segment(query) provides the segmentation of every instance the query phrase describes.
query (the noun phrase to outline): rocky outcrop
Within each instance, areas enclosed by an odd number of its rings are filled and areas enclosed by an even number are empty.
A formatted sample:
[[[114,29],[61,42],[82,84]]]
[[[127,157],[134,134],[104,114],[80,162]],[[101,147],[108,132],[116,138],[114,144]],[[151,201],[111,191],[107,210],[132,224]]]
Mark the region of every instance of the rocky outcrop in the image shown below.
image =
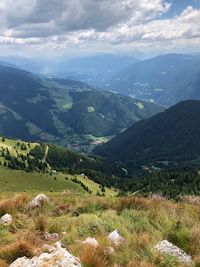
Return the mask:
[[[11,224],[12,222],[12,215],[8,214],[6,214],[0,218],[0,224],[5,225],[6,226]]]
[[[33,200],[28,203],[27,208],[29,209],[42,206],[43,204],[48,202],[49,200],[49,198],[44,194],[40,194],[36,196]]]
[[[155,245],[155,249],[162,253],[165,253],[175,257],[181,262],[188,264],[188,263],[192,263],[192,258],[179,248],[166,240],[164,240]]]
[[[9,266],[12,267],[45,267],[81,267],[81,264],[79,259],[75,257],[71,254],[64,248],[61,247],[61,244],[62,243],[58,242],[50,249],[53,250],[51,253],[43,253],[39,256],[37,256],[31,259],[29,259],[25,257],[19,258]]]

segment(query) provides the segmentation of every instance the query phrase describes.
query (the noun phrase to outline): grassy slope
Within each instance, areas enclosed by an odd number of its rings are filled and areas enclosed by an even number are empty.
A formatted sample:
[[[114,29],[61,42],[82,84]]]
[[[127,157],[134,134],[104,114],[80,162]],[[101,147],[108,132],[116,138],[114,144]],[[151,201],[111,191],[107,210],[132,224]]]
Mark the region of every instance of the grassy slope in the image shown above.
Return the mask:
[[[20,240],[24,240],[25,244],[29,244],[34,250],[37,245],[37,253],[41,254],[43,244],[51,243],[44,240],[38,230],[38,226],[44,227],[42,231],[57,232],[62,243],[73,255],[80,257],[83,267],[89,266],[98,267],[112,267],[116,266],[129,267],[182,267],[185,265],[178,263],[175,258],[165,255],[160,254],[154,249],[154,245],[164,239],[168,240],[179,247],[192,256],[195,267],[199,266],[200,262],[200,226],[199,222],[200,216],[198,205],[183,203],[176,203],[166,200],[137,198],[133,197],[129,198],[109,198],[93,196],[87,197],[75,194],[47,193],[50,199],[50,203],[43,207],[29,211],[24,208],[26,204],[33,196],[33,194],[15,197],[9,193],[0,194],[0,211],[9,212],[13,217],[13,224],[9,227],[0,227],[0,261],[3,257],[9,264],[16,256],[15,251]],[[113,245],[107,238],[108,234],[117,228],[126,241],[120,246],[115,248],[115,253],[112,255],[107,255],[103,253],[107,247]],[[100,247],[96,249],[86,247],[81,243],[88,237],[94,237],[98,240]],[[7,202],[2,198],[11,198]],[[22,249],[20,255],[24,255]],[[5,247],[6,244],[10,244],[10,246]]]
[[[37,173],[37,172],[32,173],[28,173],[20,171],[15,170],[11,170],[0,165],[0,192],[12,191],[15,192],[29,191],[36,192],[34,191],[41,192],[48,192],[51,190],[58,192],[66,190],[71,190],[83,193],[85,192],[81,186],[75,182],[71,181],[75,176],[67,174],[59,173],[55,177],[48,174]],[[19,142],[27,145],[28,143],[18,140],[10,139],[6,139],[3,142],[1,137],[0,139],[0,148],[7,148],[12,156],[16,156],[16,149],[20,153],[26,154],[38,143],[30,143],[30,147],[27,146],[27,150],[25,151],[21,150],[20,147],[16,147],[17,142]],[[100,190],[98,184],[87,178],[85,178],[80,175],[76,175],[76,177],[76,178],[89,187],[93,194],[95,194]],[[114,190],[105,187],[105,196],[113,196],[117,194]],[[3,164],[5,159],[1,157],[0,160]],[[66,175],[69,178],[66,181]]]
[[[0,167],[0,192],[11,191],[15,192],[30,191],[46,192],[52,190],[56,192],[60,191],[69,190],[73,190],[79,192],[84,192],[80,185],[76,184],[73,182],[69,180],[65,180],[65,178],[64,174],[58,174],[55,181],[54,177],[47,174],[37,173],[26,173],[21,171],[13,170],[4,167]]]
[[[67,190],[70,190],[78,192],[83,193],[85,192],[80,185],[70,180],[72,180],[76,176],[68,175],[70,174],[57,173],[55,181],[55,177],[48,174],[37,173],[37,172],[32,173],[28,173],[16,170],[11,170],[2,166],[0,168],[0,192],[4,192],[8,191],[19,192],[27,191],[34,192],[49,192],[51,189],[55,192],[59,192]],[[85,178],[77,174],[76,178],[82,182],[95,194],[100,190],[98,184],[87,178]],[[113,196],[117,194],[113,189],[105,188],[106,192],[105,193],[106,196]],[[68,180],[64,179],[68,176]]]

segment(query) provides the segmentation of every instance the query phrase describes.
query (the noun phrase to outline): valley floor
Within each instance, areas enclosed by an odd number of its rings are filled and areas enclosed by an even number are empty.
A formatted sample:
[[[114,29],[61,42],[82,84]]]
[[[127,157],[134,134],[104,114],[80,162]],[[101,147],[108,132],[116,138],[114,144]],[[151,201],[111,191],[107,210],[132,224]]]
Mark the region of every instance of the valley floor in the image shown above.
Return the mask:
[[[162,267],[185,266],[183,263],[178,262],[176,258],[157,252],[154,247],[157,243],[165,239],[176,245],[188,254],[192,256],[193,262],[192,266],[200,266],[200,206],[183,202],[177,203],[170,201],[157,198],[156,199],[131,197],[118,198],[116,197],[103,197],[88,195],[68,191],[61,193],[48,193],[49,202],[41,206],[34,209],[27,209],[27,203],[36,196],[36,193],[24,193],[0,192],[0,217],[7,213],[11,214],[13,218],[12,223],[8,226],[0,225],[0,266],[7,266],[17,258],[23,256],[30,257],[41,254],[44,250],[44,244],[53,244],[57,240],[45,240],[44,236],[47,233],[58,233],[56,239],[61,241],[63,245],[71,253],[80,258],[83,267],[137,267],[158,266]],[[108,240],[108,234],[117,229],[124,240],[121,244],[117,245]],[[93,237],[98,241],[99,245],[97,248],[85,245],[81,242],[89,237]],[[113,248],[108,250],[109,246]]]

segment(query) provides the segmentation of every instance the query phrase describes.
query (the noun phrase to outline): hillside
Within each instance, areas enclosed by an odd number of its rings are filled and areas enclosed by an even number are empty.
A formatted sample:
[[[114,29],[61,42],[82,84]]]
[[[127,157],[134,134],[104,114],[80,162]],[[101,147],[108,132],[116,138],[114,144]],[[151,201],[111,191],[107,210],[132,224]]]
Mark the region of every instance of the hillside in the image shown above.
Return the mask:
[[[182,102],[151,118],[141,121],[137,123],[109,142],[96,149],[95,152],[106,157],[123,161],[133,166],[137,164],[143,165],[148,163],[151,164],[162,161],[165,165],[169,161],[181,162],[199,159],[200,153],[200,144],[199,140],[200,128],[199,118],[200,110],[200,101],[190,101]]]
[[[199,88],[200,66],[200,56],[195,56],[179,54],[169,54],[167,55],[163,55],[150,59],[138,62],[129,66],[117,75],[111,79],[109,88],[122,94],[140,98],[170,106],[184,100],[193,99],[200,99]]]
[[[124,171],[121,166],[97,157],[89,157],[69,150],[64,148],[53,145],[48,145],[36,143],[28,143],[18,139],[8,139],[4,137],[0,139],[0,192],[20,192],[24,191],[29,192],[41,191],[46,192],[60,192],[66,190],[70,190],[78,193],[103,194],[109,196],[113,196],[117,194],[117,190],[115,191],[111,187],[117,179],[117,175],[125,176]],[[111,180],[109,177],[112,172],[113,177]]]
[[[29,140],[39,140],[58,143],[64,145],[73,145],[78,149],[80,145],[89,145],[96,142],[102,142],[103,137],[107,140],[112,136],[117,134],[138,120],[149,117],[164,109],[162,106],[146,103],[146,102],[112,93],[96,91],[90,86],[84,83],[75,81],[55,79],[48,79],[42,78],[21,70],[4,66],[0,66],[0,129],[1,135]],[[97,140],[93,141],[96,136]]]

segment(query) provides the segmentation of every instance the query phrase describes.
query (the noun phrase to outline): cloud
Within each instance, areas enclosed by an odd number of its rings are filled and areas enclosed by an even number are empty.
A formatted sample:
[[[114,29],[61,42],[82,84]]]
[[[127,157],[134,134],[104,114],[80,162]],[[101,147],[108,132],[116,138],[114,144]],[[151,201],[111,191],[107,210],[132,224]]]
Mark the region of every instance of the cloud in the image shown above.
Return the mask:
[[[61,0],[1,0],[0,11],[2,15],[0,20],[4,28],[4,34],[6,35],[12,28],[12,33],[14,37],[38,37],[55,35],[60,35],[71,31],[75,31],[93,29],[99,32],[105,31],[111,27],[114,27],[129,20],[137,24],[147,21],[168,11],[170,4],[163,0],[139,0],[141,1],[130,0]]]
[[[126,49],[130,47],[135,47],[138,49],[154,49],[166,47],[192,45],[197,46],[200,42],[200,27],[199,23],[200,9],[189,6],[173,17],[163,18],[163,14],[167,13],[170,9],[173,1],[165,0],[82,0],[1,0],[0,5],[0,44],[7,46],[12,45],[16,45],[33,47],[38,50],[63,50],[77,47],[81,49],[91,47],[111,48],[122,47]]]

